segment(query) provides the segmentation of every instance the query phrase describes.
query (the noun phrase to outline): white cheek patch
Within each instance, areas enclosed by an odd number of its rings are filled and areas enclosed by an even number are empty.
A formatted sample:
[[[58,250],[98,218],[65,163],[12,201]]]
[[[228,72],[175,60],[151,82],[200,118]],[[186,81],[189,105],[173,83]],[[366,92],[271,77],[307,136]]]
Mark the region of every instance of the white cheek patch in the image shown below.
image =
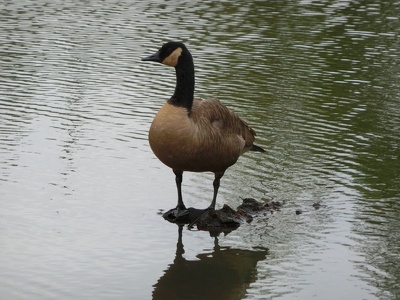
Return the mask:
[[[181,55],[182,49],[183,48],[179,47],[178,48],[174,50],[171,54],[162,61],[163,64],[174,67],[177,65],[179,56]]]

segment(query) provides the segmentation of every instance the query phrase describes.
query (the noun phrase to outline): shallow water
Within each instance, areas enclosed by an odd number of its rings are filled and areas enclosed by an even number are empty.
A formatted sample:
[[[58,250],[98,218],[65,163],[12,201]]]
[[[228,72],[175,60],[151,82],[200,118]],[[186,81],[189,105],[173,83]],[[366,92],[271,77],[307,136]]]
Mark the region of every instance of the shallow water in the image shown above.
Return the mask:
[[[0,3],[0,217],[0,294],[2,299],[393,299],[400,298],[400,205],[400,101],[399,58],[400,4],[395,1],[300,1],[203,2],[139,1],[40,1]],[[139,58],[154,53],[166,40],[184,40],[194,56],[196,67],[196,95],[202,97],[217,97],[247,120],[257,132],[257,143],[268,151],[264,154],[247,154],[228,170],[222,181],[217,205],[228,204],[234,208],[246,197],[283,202],[283,210],[272,215],[262,216],[227,235],[213,238],[206,232],[183,230],[163,220],[159,213],[176,205],[176,193],[173,173],[153,156],[148,144],[147,134],[152,118],[173,90],[175,82],[174,70],[160,65],[141,62]],[[210,203],[212,192],[212,175],[184,173],[184,193],[186,205],[204,208]],[[317,211],[313,207],[314,202],[322,205]]]

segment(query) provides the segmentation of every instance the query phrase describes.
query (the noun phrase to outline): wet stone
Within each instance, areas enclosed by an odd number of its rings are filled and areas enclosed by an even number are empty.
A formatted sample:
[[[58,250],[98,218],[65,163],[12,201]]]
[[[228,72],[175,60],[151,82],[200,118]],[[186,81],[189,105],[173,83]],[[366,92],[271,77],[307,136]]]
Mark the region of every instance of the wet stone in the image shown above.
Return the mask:
[[[261,202],[251,198],[246,198],[242,200],[242,204],[238,206],[236,210],[225,204],[220,210],[189,208],[183,211],[175,208],[169,210],[163,214],[164,219],[168,221],[179,225],[188,224],[190,229],[194,228],[195,225],[198,230],[203,230],[217,233],[222,232],[227,233],[238,228],[244,222],[249,223],[258,216],[262,216],[273,213],[281,208],[282,204],[276,201],[266,202]]]
[[[321,204],[319,203],[315,203],[311,206],[313,206],[315,210],[317,210],[321,208]]]

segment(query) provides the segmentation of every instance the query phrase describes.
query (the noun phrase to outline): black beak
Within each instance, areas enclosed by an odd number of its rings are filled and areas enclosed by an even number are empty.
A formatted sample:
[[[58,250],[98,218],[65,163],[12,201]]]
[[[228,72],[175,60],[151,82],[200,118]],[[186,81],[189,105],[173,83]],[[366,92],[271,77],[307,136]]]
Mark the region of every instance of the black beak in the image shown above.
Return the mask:
[[[157,52],[147,57],[140,59],[143,61],[148,61],[161,62],[160,55],[159,57],[160,52],[159,54],[160,51],[157,51]]]

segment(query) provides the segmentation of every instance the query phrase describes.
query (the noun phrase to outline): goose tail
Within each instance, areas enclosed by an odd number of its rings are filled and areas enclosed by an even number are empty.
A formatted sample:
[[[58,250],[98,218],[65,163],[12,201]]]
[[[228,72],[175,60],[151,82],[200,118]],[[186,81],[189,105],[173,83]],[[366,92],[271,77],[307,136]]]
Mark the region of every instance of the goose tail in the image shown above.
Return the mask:
[[[254,144],[253,144],[250,149],[250,151],[265,152],[266,152],[264,149]]]

